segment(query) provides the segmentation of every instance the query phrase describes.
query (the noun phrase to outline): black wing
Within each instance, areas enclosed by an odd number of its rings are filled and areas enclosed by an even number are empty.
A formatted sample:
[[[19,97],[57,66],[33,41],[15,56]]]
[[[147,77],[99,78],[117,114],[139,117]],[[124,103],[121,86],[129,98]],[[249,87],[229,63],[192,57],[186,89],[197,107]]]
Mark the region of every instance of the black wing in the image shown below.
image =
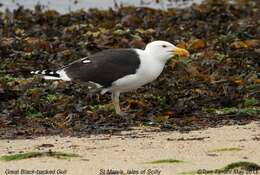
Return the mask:
[[[127,75],[131,74],[135,74],[140,65],[140,60],[138,55],[135,50],[131,49],[109,49],[97,53],[88,57],[78,60],[70,64],[66,67],[64,69],[68,77],[74,80],[85,82],[91,81],[99,84],[104,87],[109,87],[115,81]]]

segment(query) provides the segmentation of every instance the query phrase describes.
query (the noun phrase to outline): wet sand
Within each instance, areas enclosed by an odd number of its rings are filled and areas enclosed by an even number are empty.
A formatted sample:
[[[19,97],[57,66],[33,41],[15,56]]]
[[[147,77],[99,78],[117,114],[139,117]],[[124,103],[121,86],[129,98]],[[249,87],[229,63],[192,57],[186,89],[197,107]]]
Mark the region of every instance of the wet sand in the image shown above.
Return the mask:
[[[7,8],[11,10],[17,9],[19,7],[17,6],[22,6],[26,8],[33,9],[36,5],[40,4],[41,5],[46,9],[51,9],[56,10],[61,13],[69,13],[69,12],[78,10],[83,9],[97,8],[100,9],[107,9],[111,8],[115,9],[117,4],[119,7],[120,5],[127,6],[148,7],[158,9],[179,8],[183,8],[191,6],[194,3],[200,4],[203,0],[187,0],[183,1],[181,0],[177,1],[161,0],[157,2],[149,0],[144,1],[138,0],[104,0],[100,1],[86,0],[75,1],[71,0],[61,0],[57,1],[47,0],[16,0],[12,1],[0,0],[0,4],[2,4],[2,6],[0,6],[0,11],[2,11],[6,9]]]

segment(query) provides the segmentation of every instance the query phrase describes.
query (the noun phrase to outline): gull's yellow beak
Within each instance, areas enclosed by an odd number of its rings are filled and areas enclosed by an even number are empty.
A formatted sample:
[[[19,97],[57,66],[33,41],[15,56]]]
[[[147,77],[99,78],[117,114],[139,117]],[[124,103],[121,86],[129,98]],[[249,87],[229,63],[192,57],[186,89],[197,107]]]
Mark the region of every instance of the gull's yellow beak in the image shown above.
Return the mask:
[[[185,58],[189,57],[190,54],[189,53],[187,50],[177,47],[172,50],[172,51],[174,55],[177,55],[183,58]]]

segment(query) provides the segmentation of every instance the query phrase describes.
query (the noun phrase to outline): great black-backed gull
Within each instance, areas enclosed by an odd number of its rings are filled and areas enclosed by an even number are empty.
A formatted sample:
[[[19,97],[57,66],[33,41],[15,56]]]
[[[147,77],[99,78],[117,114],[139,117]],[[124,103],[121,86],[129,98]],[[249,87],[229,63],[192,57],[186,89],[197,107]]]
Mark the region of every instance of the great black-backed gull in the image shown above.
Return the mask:
[[[30,72],[33,74],[43,75],[45,79],[71,81],[90,82],[95,84],[102,89],[101,94],[103,94],[109,91],[112,93],[112,100],[117,114],[121,115],[125,115],[125,113],[121,111],[119,103],[119,97],[120,93],[136,89],[156,79],[161,73],[167,61],[174,56],[178,55],[181,57],[188,57],[189,53],[186,49],[179,48],[168,42],[164,41],[154,41],[147,44],[144,50],[131,48],[123,49],[108,49],[75,61],[64,67],[56,71],[42,70],[44,71],[34,71]]]

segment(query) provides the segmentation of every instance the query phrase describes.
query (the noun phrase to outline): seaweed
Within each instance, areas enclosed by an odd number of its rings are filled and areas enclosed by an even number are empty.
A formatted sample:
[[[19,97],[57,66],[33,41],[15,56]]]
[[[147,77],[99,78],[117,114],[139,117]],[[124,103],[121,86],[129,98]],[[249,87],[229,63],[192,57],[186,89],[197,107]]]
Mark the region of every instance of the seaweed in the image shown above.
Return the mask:
[[[230,3],[225,0],[217,1],[207,0],[200,5],[195,5],[182,9],[171,8],[166,11],[141,7],[127,7],[121,6],[116,9],[103,10],[95,9],[77,11],[65,14],[60,14],[53,10],[44,11],[37,7],[34,11],[20,7],[12,12],[8,11],[0,13],[0,124],[0,138],[11,138],[58,134],[82,136],[88,134],[111,133],[126,130],[133,126],[151,125],[162,130],[169,130],[188,131],[225,125],[244,124],[260,119],[259,114],[259,89],[260,77],[259,70],[260,26],[258,20],[259,3],[255,0],[242,0],[235,3]],[[91,93],[84,84],[75,82],[47,81],[30,74],[31,70],[46,69],[56,69],[72,61],[99,51],[110,48],[134,47],[143,49],[146,43],[155,40],[166,40],[189,50],[191,55],[187,61],[181,61],[177,58],[168,63],[161,76],[155,81],[135,91],[124,93],[121,98],[122,106],[130,111],[129,120],[118,117],[109,106],[110,100],[110,95],[106,94],[102,96],[98,93]]]

